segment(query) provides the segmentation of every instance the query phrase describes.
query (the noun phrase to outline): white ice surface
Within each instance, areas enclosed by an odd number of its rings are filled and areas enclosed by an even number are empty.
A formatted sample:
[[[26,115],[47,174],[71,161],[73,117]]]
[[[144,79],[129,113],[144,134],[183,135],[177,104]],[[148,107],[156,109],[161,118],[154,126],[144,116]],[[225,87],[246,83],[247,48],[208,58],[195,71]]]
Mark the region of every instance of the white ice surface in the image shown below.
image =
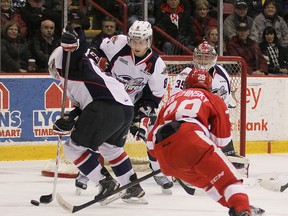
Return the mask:
[[[53,189],[53,178],[41,176],[41,171],[47,161],[19,161],[15,162],[0,162],[0,216],[63,216],[72,214],[62,209],[55,200],[49,204],[41,204],[37,207],[30,204],[31,199],[39,200],[40,195],[51,194]],[[142,183],[142,186],[146,192],[146,198],[150,203],[146,205],[142,205],[128,204],[118,200],[107,206],[101,206],[97,204],[91,206],[74,214],[81,216],[167,216],[228,216],[228,210],[206,196],[189,196],[177,183],[172,189],[174,195],[164,195],[160,193],[160,189],[156,184],[153,179],[149,179]],[[257,183],[257,177],[277,172],[281,178],[288,181],[288,155],[284,154],[274,155],[248,155],[250,162],[250,176],[245,182],[247,191],[252,205],[258,206],[266,210],[265,216],[288,216],[288,189],[282,193],[270,191],[263,188]],[[88,189],[79,196],[74,195],[75,190],[74,183],[74,179],[58,179],[57,191],[68,201],[74,204],[81,204],[93,198],[97,190],[90,182]],[[146,175],[142,171],[138,176]]]

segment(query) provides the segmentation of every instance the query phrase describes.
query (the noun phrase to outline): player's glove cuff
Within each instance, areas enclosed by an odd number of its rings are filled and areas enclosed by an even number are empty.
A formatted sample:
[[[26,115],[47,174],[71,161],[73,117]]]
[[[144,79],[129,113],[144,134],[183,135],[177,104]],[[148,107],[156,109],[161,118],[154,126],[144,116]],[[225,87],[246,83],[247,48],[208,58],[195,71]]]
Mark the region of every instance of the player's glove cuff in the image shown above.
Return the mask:
[[[74,128],[76,121],[72,118],[71,118],[67,115],[59,119],[53,124],[53,128],[54,132],[59,133],[57,134],[65,135],[70,133]]]
[[[69,51],[73,52],[73,51],[78,49],[79,45],[79,40],[78,35],[71,26],[67,25],[63,31],[61,38],[61,44],[62,48],[66,51]]]

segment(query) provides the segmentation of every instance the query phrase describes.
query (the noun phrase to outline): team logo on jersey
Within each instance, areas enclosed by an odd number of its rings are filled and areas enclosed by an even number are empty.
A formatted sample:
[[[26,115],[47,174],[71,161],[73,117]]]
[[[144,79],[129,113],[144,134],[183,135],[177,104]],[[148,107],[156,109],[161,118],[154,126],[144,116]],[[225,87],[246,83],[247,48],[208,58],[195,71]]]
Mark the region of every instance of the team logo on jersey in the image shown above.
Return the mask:
[[[115,43],[118,38],[117,34],[116,36],[112,36],[110,39],[110,40],[114,45]]]
[[[217,95],[224,100],[227,98],[227,91],[224,86],[219,87],[221,88],[216,88],[212,90],[212,94],[213,93]]]
[[[140,90],[145,86],[144,79],[143,77],[134,78],[130,76],[126,75],[116,75],[116,79],[120,82],[124,84],[126,92],[129,94]]]

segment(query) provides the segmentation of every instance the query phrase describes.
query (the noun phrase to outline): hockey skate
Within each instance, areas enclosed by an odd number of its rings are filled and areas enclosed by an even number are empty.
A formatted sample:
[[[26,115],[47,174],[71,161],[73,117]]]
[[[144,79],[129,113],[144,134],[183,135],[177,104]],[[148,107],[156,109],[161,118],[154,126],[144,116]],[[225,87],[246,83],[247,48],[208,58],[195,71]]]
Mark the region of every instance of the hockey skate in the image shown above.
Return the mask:
[[[153,176],[154,179],[156,183],[160,186],[161,186],[162,192],[164,194],[171,195],[172,193],[171,189],[169,188],[173,187],[173,182],[169,180],[166,176],[162,175],[163,176]]]
[[[251,211],[251,216],[260,216],[264,214],[265,212],[265,210],[261,208],[254,206],[250,205]]]
[[[79,194],[80,196],[82,191],[87,189],[87,184],[89,180],[86,176],[82,175],[79,171],[78,175],[75,180],[75,188],[76,186],[75,194],[79,196]]]
[[[95,198],[98,197],[105,196],[109,194],[113,191],[120,187],[120,185],[109,173],[105,168],[102,168],[101,172],[105,177],[105,178],[99,181],[99,191]],[[102,205],[106,205],[122,197],[118,194],[114,195],[116,196],[110,197],[109,197],[100,201],[101,206]]]
[[[246,211],[236,212],[234,208],[231,208],[229,211],[229,216],[252,216],[250,212],[248,211]]]
[[[251,212],[251,213],[248,211],[246,211],[236,212],[234,208],[230,208],[229,212],[229,216],[260,216],[264,214],[265,212],[266,211],[258,207],[252,206],[250,206]]]
[[[137,184],[127,189],[125,193],[122,197],[122,199],[123,201],[128,203],[143,204],[148,204],[148,201],[144,198],[145,192],[140,185],[141,184]],[[136,174],[134,173],[130,178],[131,181],[136,180],[137,178]]]

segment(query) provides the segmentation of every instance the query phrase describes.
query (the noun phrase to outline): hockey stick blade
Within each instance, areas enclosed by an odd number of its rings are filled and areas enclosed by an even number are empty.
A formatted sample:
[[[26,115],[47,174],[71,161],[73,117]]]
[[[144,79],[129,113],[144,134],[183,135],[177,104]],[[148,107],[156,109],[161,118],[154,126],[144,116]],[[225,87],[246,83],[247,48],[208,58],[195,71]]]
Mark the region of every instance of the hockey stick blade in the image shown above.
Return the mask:
[[[182,188],[186,191],[185,192],[189,194],[190,195],[194,195],[195,193],[195,188],[191,188],[185,184],[182,180],[178,179],[177,180]]]
[[[43,195],[41,196],[39,201],[41,202],[39,203],[47,204],[53,201],[53,195],[51,194],[47,195]]]
[[[160,170],[156,170],[142,177],[123,186],[118,188],[110,193],[103,196],[96,196],[94,199],[80,205],[73,205],[63,199],[59,193],[57,193],[56,197],[57,201],[61,207],[70,212],[73,213],[77,212],[100,201],[105,199],[124,190],[142,182],[143,181],[151,177],[160,173],[162,171]]]
[[[288,188],[288,183],[280,187],[280,192],[282,192],[286,189]]]

